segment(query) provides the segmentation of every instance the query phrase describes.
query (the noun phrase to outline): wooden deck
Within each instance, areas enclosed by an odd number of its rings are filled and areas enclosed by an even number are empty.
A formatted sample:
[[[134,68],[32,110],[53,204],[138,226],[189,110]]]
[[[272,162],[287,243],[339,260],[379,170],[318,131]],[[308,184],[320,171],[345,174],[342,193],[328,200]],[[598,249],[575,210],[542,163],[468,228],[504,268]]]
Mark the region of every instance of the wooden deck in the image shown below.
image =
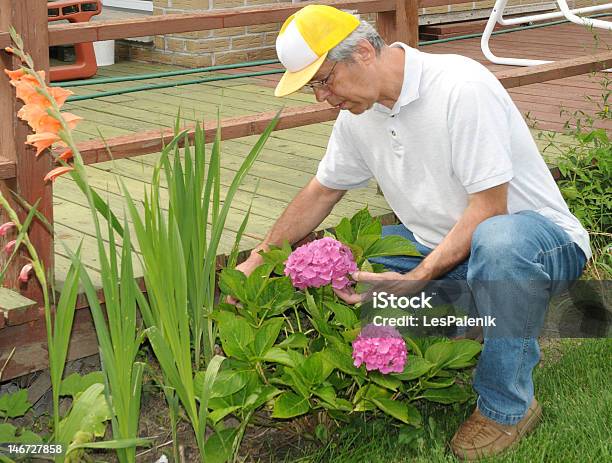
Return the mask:
[[[218,108],[222,117],[252,114],[285,106],[304,105],[315,101],[312,95],[301,93],[280,99],[273,97],[272,90],[279,76],[256,77],[140,92],[67,104],[66,109],[86,118],[78,128],[78,140],[99,138],[98,129],[105,138],[146,130],[171,127],[180,108],[183,119],[189,121],[215,118]],[[290,200],[312,176],[324,152],[333,125],[329,122],[275,132],[235,199],[219,252],[225,253],[230,249],[240,223],[252,200],[252,215],[241,243],[241,250],[250,249],[259,242]],[[592,113],[598,110],[595,101],[588,101],[587,97],[596,98],[602,94],[600,82],[605,74],[580,76],[512,89],[510,93],[522,113],[529,114],[530,121],[537,120],[537,129],[560,132],[569,115],[559,113],[563,107],[570,112],[580,110]],[[612,33],[600,31],[596,42],[591,32],[578,26],[569,24],[494,36],[490,42],[494,53],[506,56],[556,60],[607,49]],[[54,191],[54,211],[56,227],[56,283],[61,288],[69,265],[64,246],[74,249],[83,240],[83,256],[95,282],[99,282],[99,270],[92,226],[84,198],[70,179],[62,178],[57,181]],[[88,167],[91,184],[108,199],[118,215],[123,217],[122,200],[114,175],[121,175],[135,198],[142,198],[158,153],[97,164]],[[380,215],[391,212],[383,198],[376,194],[376,187],[372,182],[368,188],[349,192],[321,227],[333,226],[344,216],[350,215],[367,204],[373,214]],[[234,173],[257,137],[250,137],[223,142],[222,155],[223,186],[227,187]],[[480,51],[478,38],[421,47],[423,51],[435,53],[458,53],[481,61],[494,71],[508,67],[488,64]],[[171,70],[171,66],[121,62],[113,66],[100,69],[98,77],[121,76]],[[147,84],[145,81],[81,87],[73,89],[77,95]],[[158,79],[154,82],[169,82],[191,78],[185,76]],[[608,120],[602,127],[612,131],[612,121]],[[138,265],[137,276],[143,273]],[[560,45],[568,41],[573,45]]]

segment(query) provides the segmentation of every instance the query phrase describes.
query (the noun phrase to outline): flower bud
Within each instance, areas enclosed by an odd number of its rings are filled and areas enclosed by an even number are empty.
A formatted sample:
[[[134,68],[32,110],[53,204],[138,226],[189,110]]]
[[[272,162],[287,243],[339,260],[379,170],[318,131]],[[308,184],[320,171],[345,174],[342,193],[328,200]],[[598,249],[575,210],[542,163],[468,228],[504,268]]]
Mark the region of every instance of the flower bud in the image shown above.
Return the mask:
[[[33,264],[29,263],[25,265],[24,266],[21,270],[18,278],[20,282],[27,282],[29,279],[33,269]]]
[[[10,221],[0,225],[0,236],[4,236],[8,234],[15,226],[14,222]]]
[[[10,240],[4,247],[4,251],[6,254],[10,254],[12,253],[14,249],[16,244],[16,240]]]

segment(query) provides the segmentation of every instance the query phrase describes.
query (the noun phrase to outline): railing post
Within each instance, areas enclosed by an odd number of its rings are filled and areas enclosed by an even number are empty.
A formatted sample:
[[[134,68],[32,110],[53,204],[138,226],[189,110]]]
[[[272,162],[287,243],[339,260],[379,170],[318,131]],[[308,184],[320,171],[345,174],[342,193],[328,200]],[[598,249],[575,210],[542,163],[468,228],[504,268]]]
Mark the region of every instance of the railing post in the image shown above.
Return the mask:
[[[0,142],[0,157],[16,161],[16,178],[0,182],[0,188],[7,199],[12,197],[11,190],[15,192],[31,205],[39,199],[38,209],[52,225],[53,221],[52,185],[43,183],[44,176],[52,167],[52,157],[45,153],[36,158],[34,148],[24,145],[30,130],[26,123],[18,119],[16,114],[22,104],[15,99],[15,93],[4,74],[3,69],[15,69],[19,64],[16,58],[0,50]],[[48,44],[47,0],[0,0],[0,31],[6,31],[12,25],[22,37],[27,51],[32,56],[37,70],[45,71],[47,76],[49,71]],[[29,236],[45,266],[49,284],[53,283],[54,267],[53,236],[39,220],[35,219],[29,228]],[[19,270],[28,261],[22,256],[15,260],[5,278],[4,286],[16,288],[25,296],[38,302],[42,301],[41,287],[34,277],[26,284],[19,284],[17,277]],[[12,202],[23,221],[28,211]],[[7,257],[0,249],[0,264],[3,265]],[[4,211],[0,211],[0,218],[3,223],[7,219]]]
[[[388,44],[398,41],[405,43],[414,48],[418,48],[418,14],[419,0],[396,0],[396,11],[382,12],[377,13],[377,30]]]

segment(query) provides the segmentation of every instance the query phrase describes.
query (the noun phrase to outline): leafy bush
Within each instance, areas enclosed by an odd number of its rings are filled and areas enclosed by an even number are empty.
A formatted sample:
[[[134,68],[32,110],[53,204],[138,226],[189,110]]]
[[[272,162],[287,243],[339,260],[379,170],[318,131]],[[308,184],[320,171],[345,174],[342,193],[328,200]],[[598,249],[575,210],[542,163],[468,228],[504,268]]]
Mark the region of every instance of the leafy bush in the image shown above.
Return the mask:
[[[593,258],[585,275],[599,279],[612,279],[612,140],[604,128],[597,128],[598,122],[612,121],[612,111],[610,110],[611,80],[605,76],[599,83],[601,87],[601,95],[595,102],[597,109],[593,116],[581,111],[569,112],[565,110],[561,112],[569,118],[565,124],[566,133],[564,138],[556,133],[539,132],[538,139],[548,142],[543,151],[549,162],[558,167],[561,177],[558,181],[559,188],[572,213],[579,219],[590,235]]]
[[[272,418],[286,419],[324,410],[335,420],[348,421],[349,415],[378,410],[408,425],[421,426],[421,415],[412,402],[422,399],[444,404],[464,402],[472,396],[470,390],[457,382],[461,369],[472,366],[481,347],[479,343],[470,340],[452,341],[445,339],[405,339],[410,353],[404,372],[386,375],[353,366],[351,343],[360,332],[359,308],[348,306],[338,299],[329,286],[301,291],[294,289],[282,266],[292,249],[287,245],[262,254],[265,262],[248,277],[234,269],[223,269],[220,278],[221,293],[234,296],[243,303],[239,308],[222,302],[214,314],[223,350],[227,357],[213,386],[209,402],[211,423],[233,437],[233,452],[237,450],[241,436],[253,413],[268,403]],[[416,255],[413,244],[399,237],[381,237],[382,226],[378,220],[371,217],[367,210],[362,210],[351,219],[344,219],[336,229],[336,237],[353,250],[360,268],[372,270],[367,258],[385,255]],[[235,430],[224,429],[223,418],[231,414],[242,422]]]

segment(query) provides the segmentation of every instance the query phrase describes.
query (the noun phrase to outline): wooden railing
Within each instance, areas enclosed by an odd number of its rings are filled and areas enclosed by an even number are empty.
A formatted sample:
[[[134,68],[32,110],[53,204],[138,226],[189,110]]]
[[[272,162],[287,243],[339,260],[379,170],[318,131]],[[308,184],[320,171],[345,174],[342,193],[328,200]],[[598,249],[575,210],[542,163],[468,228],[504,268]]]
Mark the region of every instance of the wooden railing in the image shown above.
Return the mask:
[[[325,1],[220,10],[193,14],[177,14],[116,21],[104,21],[47,26],[47,0],[0,0],[0,50],[11,44],[7,26],[12,25],[21,35],[39,70],[48,71],[48,46],[53,45],[97,41],[142,36],[187,32],[280,22],[309,3],[326,4],[360,13],[377,13],[377,28],[387,42],[402,41],[416,47],[418,43],[418,8],[462,3],[466,0],[377,0]],[[15,117],[19,105],[7,80],[0,77],[0,184],[3,192],[14,191],[31,204],[39,200],[38,210],[53,224],[52,203],[52,187],[41,180],[52,167],[51,156],[35,158],[33,150],[24,144],[28,130],[27,126]],[[514,69],[496,74],[500,81],[508,88],[581,74],[612,67],[612,50],[604,53],[566,60],[535,67]],[[172,136],[172,132],[149,131],[139,134],[81,143],[79,147],[86,163],[90,164],[108,160],[109,148],[115,159],[155,152]],[[282,113],[277,130],[331,120],[337,116],[337,110],[325,104],[315,104],[303,107],[287,109]],[[228,139],[261,133],[275,114],[270,112],[221,120],[222,138]],[[30,229],[30,236],[50,273],[48,281],[53,281],[53,236],[41,223],[35,222]],[[14,57],[0,51],[0,70],[15,68],[18,64]],[[40,289],[30,282],[30,287],[21,288],[23,295],[40,301]],[[16,262],[7,283],[15,281],[16,272],[23,262]],[[206,125],[207,134],[210,138],[217,128],[214,122]]]

